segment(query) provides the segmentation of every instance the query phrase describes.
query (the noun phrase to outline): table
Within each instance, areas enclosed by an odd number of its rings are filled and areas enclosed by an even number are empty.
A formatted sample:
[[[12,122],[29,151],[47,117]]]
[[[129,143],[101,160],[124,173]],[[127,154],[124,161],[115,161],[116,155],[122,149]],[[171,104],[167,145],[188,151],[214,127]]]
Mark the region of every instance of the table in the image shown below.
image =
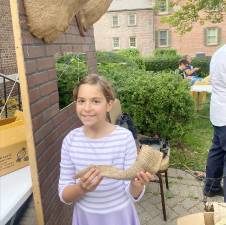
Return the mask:
[[[211,93],[212,91],[212,85],[192,85],[191,88],[191,92],[196,94],[192,94],[195,101],[195,107],[196,111],[200,111],[202,107],[201,107],[206,97],[206,94],[204,93]]]
[[[23,168],[15,171],[6,175],[0,177],[0,225],[4,225],[15,215],[18,210],[28,198],[32,193],[32,182],[31,177],[30,168],[31,167],[27,166]]]

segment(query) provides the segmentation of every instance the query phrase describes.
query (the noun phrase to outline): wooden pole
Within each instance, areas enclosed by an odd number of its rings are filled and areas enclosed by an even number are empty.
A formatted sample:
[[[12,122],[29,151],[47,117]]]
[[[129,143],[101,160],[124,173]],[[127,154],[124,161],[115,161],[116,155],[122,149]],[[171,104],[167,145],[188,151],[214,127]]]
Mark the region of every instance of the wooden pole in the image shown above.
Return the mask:
[[[42,206],[41,199],[37,169],[37,164],[35,151],[35,147],[33,133],[32,122],[29,97],[28,86],[25,70],[25,65],[22,45],[21,32],[20,22],[19,18],[18,1],[16,0],[10,0],[10,4],[12,20],[13,28],[14,40],[15,44],[16,56],[18,71],[21,89],[21,94],[22,100],[23,110],[25,121],[26,136],[28,152],[29,156],[29,162],[31,171],[32,179],[32,187],[35,206],[37,225],[44,225],[44,219]]]

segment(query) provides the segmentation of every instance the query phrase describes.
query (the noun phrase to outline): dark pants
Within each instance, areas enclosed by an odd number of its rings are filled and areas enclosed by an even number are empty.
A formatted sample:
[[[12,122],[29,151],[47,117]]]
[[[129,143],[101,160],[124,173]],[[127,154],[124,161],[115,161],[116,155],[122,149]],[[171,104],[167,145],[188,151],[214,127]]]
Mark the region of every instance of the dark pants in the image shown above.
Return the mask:
[[[210,150],[209,151],[207,162],[206,171],[206,180],[204,190],[206,192],[218,192],[221,188],[220,184],[221,184],[222,177],[224,177],[223,181],[224,191],[224,200],[226,203],[226,150],[226,126],[221,127],[213,126],[214,130],[214,134],[212,142],[212,146]]]

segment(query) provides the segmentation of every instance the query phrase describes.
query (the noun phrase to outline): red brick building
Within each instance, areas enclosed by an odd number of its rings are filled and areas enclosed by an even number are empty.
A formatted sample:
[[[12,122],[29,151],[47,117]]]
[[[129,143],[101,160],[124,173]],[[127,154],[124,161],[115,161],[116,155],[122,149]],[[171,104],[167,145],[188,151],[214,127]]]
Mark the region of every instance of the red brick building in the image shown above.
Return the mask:
[[[175,30],[167,24],[160,23],[161,18],[171,13],[173,9],[169,9],[169,0],[162,0],[161,1],[157,11],[156,9],[154,0],[144,0],[140,1],[130,0],[114,0],[111,5],[108,11],[94,26],[94,30],[96,45],[96,49],[99,50],[111,51],[123,48],[137,47],[143,55],[149,55],[156,48],[174,48],[182,55],[187,54],[193,56],[200,54],[211,55],[218,47],[226,42],[226,15],[224,22],[217,24],[213,24],[206,22],[202,27],[199,23],[194,24],[192,31],[182,36],[175,32]],[[132,21],[132,27],[130,24]]]

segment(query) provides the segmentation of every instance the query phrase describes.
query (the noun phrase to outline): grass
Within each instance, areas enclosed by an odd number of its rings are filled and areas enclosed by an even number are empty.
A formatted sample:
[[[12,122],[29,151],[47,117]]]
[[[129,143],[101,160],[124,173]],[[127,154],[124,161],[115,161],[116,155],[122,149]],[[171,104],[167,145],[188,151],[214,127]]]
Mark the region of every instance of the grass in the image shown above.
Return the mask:
[[[182,143],[178,145],[172,144],[171,149],[171,166],[175,168],[187,169],[205,171],[207,156],[209,149],[211,145],[213,131],[212,126],[209,119],[209,95],[203,108],[200,112],[196,112],[194,118],[192,122],[190,131],[185,136]]]

